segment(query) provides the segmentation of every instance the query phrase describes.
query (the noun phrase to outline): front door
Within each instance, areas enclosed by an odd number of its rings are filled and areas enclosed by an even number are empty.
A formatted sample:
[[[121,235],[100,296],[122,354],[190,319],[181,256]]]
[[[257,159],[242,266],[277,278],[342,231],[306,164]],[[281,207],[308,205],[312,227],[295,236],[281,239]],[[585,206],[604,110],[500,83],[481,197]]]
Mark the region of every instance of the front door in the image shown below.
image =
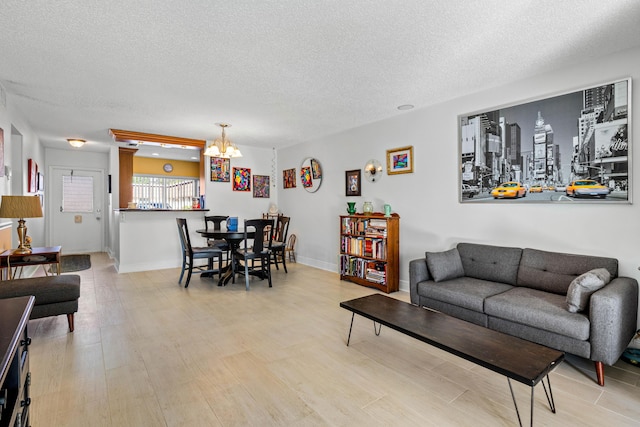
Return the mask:
[[[51,189],[47,191],[50,216],[50,245],[56,246],[61,245],[63,254],[76,253],[99,252],[104,250],[105,221],[103,217],[104,191],[104,172],[100,170],[83,169],[59,167],[52,167],[50,183]]]

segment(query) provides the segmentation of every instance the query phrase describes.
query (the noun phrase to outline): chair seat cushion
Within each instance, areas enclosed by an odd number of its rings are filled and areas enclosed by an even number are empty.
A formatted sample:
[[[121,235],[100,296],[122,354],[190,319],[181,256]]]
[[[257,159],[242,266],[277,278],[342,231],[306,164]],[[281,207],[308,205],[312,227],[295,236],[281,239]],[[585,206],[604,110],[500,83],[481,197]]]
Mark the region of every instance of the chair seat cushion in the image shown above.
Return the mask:
[[[222,254],[222,250],[218,248],[214,247],[194,247],[192,248],[193,252],[193,256],[199,258],[215,256],[218,256]]]
[[[216,247],[221,249],[222,250],[227,250],[229,249],[229,245],[227,241],[223,239],[219,240],[215,239],[209,239],[207,243],[209,247]]]
[[[270,251],[267,250],[257,253],[249,249],[246,250],[241,248],[236,251],[236,256],[241,258],[242,259],[249,259],[265,257],[265,259],[268,255],[269,257]]]

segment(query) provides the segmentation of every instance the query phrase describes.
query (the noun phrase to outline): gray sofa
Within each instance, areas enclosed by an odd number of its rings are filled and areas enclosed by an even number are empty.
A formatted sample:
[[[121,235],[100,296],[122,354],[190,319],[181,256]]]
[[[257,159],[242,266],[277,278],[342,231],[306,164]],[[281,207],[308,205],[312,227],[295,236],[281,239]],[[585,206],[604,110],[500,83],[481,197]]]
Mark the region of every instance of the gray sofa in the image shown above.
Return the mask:
[[[74,314],[78,309],[78,300],[80,296],[80,276],[71,274],[49,276],[10,280],[0,282],[0,298],[9,298],[32,295],[35,296],[35,303],[30,318],[33,319],[66,314],[70,333],[74,331]]]
[[[595,361],[598,384],[604,385],[604,364],[611,365],[616,362],[631,340],[637,328],[638,284],[634,278],[618,277],[618,261],[613,258],[557,253],[532,249],[493,246],[469,243],[460,243],[449,251],[434,253],[427,252],[423,258],[410,261],[410,297],[413,304],[433,309],[464,320]],[[593,288],[589,288],[591,279],[595,279],[594,272],[602,274],[611,280],[606,284],[606,279]],[[583,307],[570,306],[569,302],[577,305],[576,298],[581,299]]]

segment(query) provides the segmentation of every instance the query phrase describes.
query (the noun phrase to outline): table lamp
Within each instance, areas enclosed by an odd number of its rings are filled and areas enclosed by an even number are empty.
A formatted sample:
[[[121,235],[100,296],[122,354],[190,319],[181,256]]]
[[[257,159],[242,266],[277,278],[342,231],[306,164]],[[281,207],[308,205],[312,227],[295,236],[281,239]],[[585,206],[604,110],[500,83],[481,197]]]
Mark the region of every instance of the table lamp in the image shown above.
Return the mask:
[[[43,216],[39,197],[35,196],[2,196],[0,207],[0,218],[18,218],[18,226],[17,230],[19,242],[18,248],[12,254],[31,254],[31,249],[25,246],[25,239],[27,231],[24,218],[34,218]]]

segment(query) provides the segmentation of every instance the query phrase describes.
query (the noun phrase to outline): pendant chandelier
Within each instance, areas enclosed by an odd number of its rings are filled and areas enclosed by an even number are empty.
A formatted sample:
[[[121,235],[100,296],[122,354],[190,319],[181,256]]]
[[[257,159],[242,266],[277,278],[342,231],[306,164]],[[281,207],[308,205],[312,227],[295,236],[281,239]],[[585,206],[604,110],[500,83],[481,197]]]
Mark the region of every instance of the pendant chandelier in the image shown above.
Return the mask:
[[[221,138],[216,138],[205,150],[203,154],[206,156],[215,157],[229,158],[236,157],[242,157],[242,154],[235,144],[226,138],[226,134],[225,129],[232,125],[225,123],[215,123],[222,128],[222,134]]]

